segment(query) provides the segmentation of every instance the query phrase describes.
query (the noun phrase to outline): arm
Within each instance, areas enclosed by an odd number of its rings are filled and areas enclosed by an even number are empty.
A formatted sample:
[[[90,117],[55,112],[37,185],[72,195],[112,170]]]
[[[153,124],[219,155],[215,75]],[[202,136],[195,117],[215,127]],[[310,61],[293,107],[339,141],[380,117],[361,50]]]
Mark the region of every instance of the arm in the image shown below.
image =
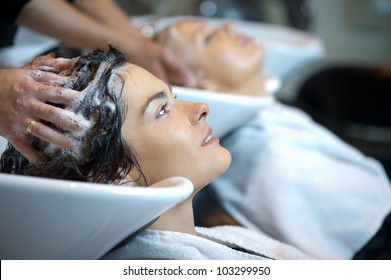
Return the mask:
[[[98,21],[111,28],[129,35],[132,36],[141,36],[139,30],[132,25],[128,15],[123,11],[121,7],[117,5],[115,1],[111,0],[75,0],[74,5],[80,9],[80,10],[89,15]]]
[[[84,50],[92,50],[96,48],[106,49],[108,42],[129,56],[132,62],[148,70],[159,78],[165,81],[172,81],[183,85],[191,83],[193,78],[188,70],[182,65],[177,62],[168,52],[151,40],[142,36],[137,29],[132,26],[127,16],[114,1],[108,0],[77,0],[74,5],[62,0],[31,0],[23,9],[16,21],[17,25],[24,25],[32,29],[56,38],[72,47]]]

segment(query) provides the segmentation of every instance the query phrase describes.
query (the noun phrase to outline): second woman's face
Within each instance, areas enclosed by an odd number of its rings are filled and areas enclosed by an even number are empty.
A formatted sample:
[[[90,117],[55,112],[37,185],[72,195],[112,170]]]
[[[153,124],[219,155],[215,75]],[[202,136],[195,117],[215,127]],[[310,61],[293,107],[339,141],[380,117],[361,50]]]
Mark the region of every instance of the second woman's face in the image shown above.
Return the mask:
[[[234,26],[226,24],[215,27],[210,25],[205,22],[196,20],[191,20],[178,23],[172,26],[171,34],[173,35],[172,39],[182,46],[179,47],[190,52],[188,54],[189,59],[193,59],[197,60],[198,68],[208,78],[223,84],[228,84],[232,83],[232,86],[239,84],[248,77],[260,72],[262,65],[264,54],[263,47],[256,43],[249,37],[243,34],[234,32]]]
[[[122,128],[123,140],[133,149],[149,185],[168,177],[177,176],[184,176],[191,180],[196,187],[204,186],[227,169],[231,160],[230,154],[225,148],[221,147],[217,138],[213,136],[211,128],[205,121],[209,110],[207,104],[185,102],[175,99],[167,85],[145,70],[133,64],[129,64],[119,71],[127,77],[123,88],[122,99],[127,107],[125,118]],[[138,175],[131,174],[133,178]]]

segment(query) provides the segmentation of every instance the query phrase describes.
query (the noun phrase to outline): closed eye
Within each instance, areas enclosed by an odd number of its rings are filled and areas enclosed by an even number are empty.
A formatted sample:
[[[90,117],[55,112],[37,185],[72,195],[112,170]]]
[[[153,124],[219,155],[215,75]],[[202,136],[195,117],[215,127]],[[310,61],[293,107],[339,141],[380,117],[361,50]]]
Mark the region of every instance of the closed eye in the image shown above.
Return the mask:
[[[215,34],[213,33],[215,32],[213,32],[209,33],[204,39],[204,43],[206,44],[209,44],[210,42],[213,38]]]

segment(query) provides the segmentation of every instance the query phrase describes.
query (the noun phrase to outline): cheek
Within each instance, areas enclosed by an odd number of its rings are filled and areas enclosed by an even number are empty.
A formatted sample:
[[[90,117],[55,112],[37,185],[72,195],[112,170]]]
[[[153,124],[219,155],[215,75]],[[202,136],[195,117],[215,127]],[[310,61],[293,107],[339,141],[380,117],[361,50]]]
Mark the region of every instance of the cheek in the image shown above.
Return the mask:
[[[192,157],[192,154],[194,150],[193,143],[194,143],[191,139],[191,134],[187,129],[179,128],[177,129],[164,130],[159,136],[157,141],[153,141],[151,144],[150,151],[154,150],[155,152],[152,156],[159,159],[162,165],[174,167],[181,163],[181,160],[185,160]]]
[[[176,130],[159,132],[159,130],[155,130],[153,135],[145,135],[138,137],[133,147],[137,156],[143,172],[147,177],[149,183],[153,183],[168,177],[183,175],[184,171],[192,160],[194,160],[194,149],[192,149],[192,143],[189,138],[189,134],[182,130],[178,129]]]
[[[247,78],[251,75],[261,70],[261,62],[262,60],[259,52],[248,52],[242,49],[235,48],[232,45],[229,49],[217,48],[210,50],[201,57],[206,58],[201,60],[201,68],[203,69],[205,76],[218,82],[232,86],[238,86]]]

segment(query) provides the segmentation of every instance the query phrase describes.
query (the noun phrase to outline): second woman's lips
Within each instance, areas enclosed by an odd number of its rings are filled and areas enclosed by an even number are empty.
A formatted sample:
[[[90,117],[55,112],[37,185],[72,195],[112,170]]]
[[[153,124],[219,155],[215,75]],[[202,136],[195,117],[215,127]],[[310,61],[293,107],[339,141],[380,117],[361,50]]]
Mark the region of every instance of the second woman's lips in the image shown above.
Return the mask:
[[[246,46],[247,45],[251,43],[252,43],[253,39],[252,41],[252,38],[244,34],[240,34],[239,37],[242,44]]]

